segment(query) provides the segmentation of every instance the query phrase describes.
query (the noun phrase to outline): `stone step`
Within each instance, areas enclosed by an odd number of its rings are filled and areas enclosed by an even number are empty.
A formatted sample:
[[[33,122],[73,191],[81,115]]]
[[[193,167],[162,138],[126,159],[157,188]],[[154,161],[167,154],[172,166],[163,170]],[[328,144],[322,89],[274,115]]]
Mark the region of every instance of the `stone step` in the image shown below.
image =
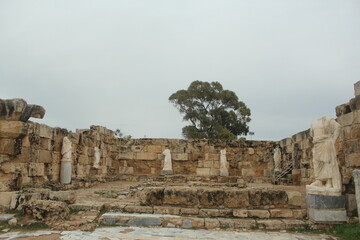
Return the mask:
[[[261,229],[272,230],[295,229],[303,229],[309,227],[309,223],[305,220],[291,219],[248,219],[214,218],[208,218],[186,217],[176,215],[164,214],[148,214],[130,213],[110,212],[102,215],[99,219],[99,223],[103,225],[114,226],[114,225],[125,226],[170,227],[174,228],[195,229]]]
[[[122,203],[118,203],[114,202],[114,203],[105,204],[104,206],[107,211],[116,212],[135,213],[158,214],[168,214],[184,216],[197,217],[204,217],[241,218],[261,218],[263,219],[274,218],[305,219],[307,215],[307,211],[306,208],[296,208],[292,209],[288,208],[279,208],[263,209],[259,208],[251,209],[242,208],[238,209],[226,209],[186,208],[177,207],[169,206],[152,206],[126,205]]]

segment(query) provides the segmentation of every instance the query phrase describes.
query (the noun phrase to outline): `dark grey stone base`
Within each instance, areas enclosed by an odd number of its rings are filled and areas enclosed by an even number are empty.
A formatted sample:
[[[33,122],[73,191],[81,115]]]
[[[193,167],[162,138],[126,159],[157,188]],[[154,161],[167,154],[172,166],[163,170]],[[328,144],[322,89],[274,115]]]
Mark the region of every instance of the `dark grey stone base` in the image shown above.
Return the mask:
[[[161,170],[160,175],[172,175],[173,174],[173,170]]]
[[[331,196],[323,195],[307,194],[306,199],[308,208],[319,209],[344,209],[346,201],[345,200],[345,196]]]
[[[307,194],[306,199],[308,211],[308,218],[316,222],[347,222],[347,216],[345,208],[345,196],[322,195],[318,194]]]

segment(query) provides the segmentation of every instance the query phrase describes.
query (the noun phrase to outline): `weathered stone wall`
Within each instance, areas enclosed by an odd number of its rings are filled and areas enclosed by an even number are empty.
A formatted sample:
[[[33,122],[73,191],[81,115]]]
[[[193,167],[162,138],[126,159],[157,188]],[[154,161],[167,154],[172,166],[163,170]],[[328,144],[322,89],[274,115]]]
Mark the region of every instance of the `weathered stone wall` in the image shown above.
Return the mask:
[[[272,154],[274,143],[266,141],[218,141],[196,140],[158,139],[120,139],[115,137],[112,131],[100,126],[93,126],[89,129],[79,130],[75,133],[59,128],[53,128],[39,123],[4,120],[0,120],[0,191],[11,191],[18,190],[26,185],[37,186],[44,184],[54,184],[59,183],[61,160],[61,151],[63,138],[67,135],[72,143],[72,179],[79,187],[86,185],[90,181],[104,181],[120,177],[124,175],[146,175],[155,176],[159,175],[162,168],[164,157],[161,153],[167,148],[171,150],[174,174],[205,176],[219,175],[220,161],[220,149],[226,149],[230,176],[242,176],[247,181],[269,181],[272,165]],[[100,160],[98,168],[94,166],[95,158],[95,147],[100,148]]]

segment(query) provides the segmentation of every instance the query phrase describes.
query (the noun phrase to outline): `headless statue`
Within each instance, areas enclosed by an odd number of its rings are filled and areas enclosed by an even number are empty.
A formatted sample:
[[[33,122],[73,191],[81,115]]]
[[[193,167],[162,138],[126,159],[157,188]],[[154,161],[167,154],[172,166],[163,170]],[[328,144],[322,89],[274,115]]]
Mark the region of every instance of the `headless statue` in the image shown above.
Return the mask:
[[[313,162],[315,182],[309,185],[311,189],[316,188],[323,188],[337,191],[341,191],[341,177],[337,160],[337,156],[335,147],[335,143],[340,131],[340,125],[334,119],[327,117],[322,117],[315,120],[311,125],[310,134],[313,138],[314,145],[312,150],[313,154]]]

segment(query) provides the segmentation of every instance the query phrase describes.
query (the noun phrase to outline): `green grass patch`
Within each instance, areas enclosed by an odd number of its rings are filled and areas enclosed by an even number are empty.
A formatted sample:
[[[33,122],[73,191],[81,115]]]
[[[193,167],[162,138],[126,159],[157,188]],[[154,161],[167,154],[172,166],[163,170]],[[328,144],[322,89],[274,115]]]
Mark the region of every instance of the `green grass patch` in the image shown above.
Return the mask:
[[[8,214],[15,214],[15,215],[14,217],[18,218],[22,218],[24,215],[23,210],[9,210],[5,212]]]
[[[11,232],[13,230],[25,232],[30,231],[35,231],[43,229],[47,229],[50,227],[44,223],[40,222],[36,222],[28,225],[22,226],[18,225],[10,226],[8,223],[4,222],[0,222],[0,231],[4,230],[5,229],[10,229]]]
[[[360,239],[360,224],[358,223],[354,223],[356,224],[345,224],[337,225],[332,228],[332,232],[337,236],[343,240],[351,240]]]

